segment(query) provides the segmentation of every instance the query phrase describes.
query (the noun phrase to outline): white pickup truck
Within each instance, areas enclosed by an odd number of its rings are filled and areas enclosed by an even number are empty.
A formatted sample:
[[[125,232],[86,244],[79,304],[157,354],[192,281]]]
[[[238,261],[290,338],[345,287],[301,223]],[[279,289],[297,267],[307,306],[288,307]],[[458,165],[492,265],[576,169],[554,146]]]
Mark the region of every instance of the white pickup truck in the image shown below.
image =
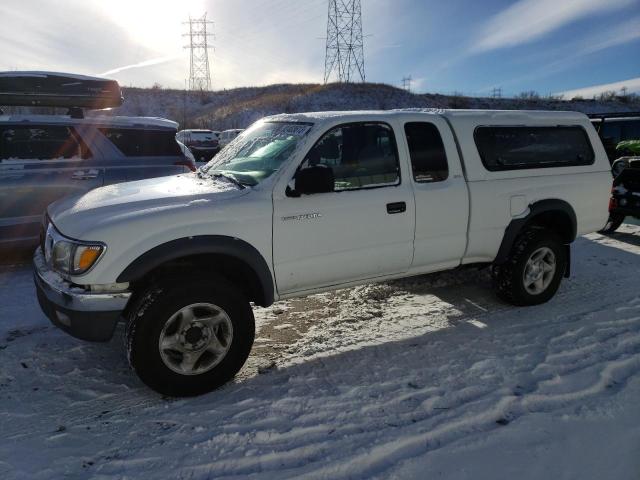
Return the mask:
[[[254,340],[254,320],[250,302],[265,307],[278,300],[365,283],[423,274],[471,264],[491,265],[497,295],[518,306],[547,302],[556,292],[563,277],[569,275],[570,247],[576,236],[601,229],[606,224],[611,178],[609,162],[596,132],[585,115],[567,112],[403,110],[399,111],[312,113],[268,117],[251,126],[199,172],[108,186],[52,204],[44,220],[42,244],[34,256],[36,286],[41,307],[53,323],[81,340],[108,341],[118,321],[124,318],[130,363],[142,380],[153,389],[168,395],[195,395],[212,390],[232,378],[244,364]]]

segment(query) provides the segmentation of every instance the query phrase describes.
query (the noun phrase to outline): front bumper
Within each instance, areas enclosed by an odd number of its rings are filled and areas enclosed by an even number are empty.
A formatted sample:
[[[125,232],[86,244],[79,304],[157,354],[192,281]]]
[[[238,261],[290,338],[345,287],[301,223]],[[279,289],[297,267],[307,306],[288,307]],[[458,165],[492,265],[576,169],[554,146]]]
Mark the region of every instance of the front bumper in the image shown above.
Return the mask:
[[[66,281],[47,266],[39,247],[33,257],[34,271],[34,279],[39,303],[42,310],[52,323],[74,337],[90,341],[107,341],[111,339],[116,326],[131,296],[131,292],[105,293],[91,293]]]

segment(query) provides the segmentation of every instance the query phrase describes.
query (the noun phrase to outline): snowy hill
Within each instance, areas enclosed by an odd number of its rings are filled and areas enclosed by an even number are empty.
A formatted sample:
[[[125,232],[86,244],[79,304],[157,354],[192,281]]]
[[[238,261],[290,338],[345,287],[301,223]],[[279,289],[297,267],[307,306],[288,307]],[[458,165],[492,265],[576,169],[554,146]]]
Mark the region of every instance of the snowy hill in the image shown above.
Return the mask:
[[[554,98],[539,98],[533,93],[513,99],[502,99],[467,97],[460,95],[416,94],[385,84],[324,84],[283,84],[198,93],[158,88],[146,89],[124,88],[125,104],[112,112],[117,115],[156,116],[169,118],[189,127],[205,127],[221,130],[231,128],[243,128],[265,115],[308,111],[409,108],[462,108],[571,110],[588,113],[607,112],[640,111],[640,100],[636,98],[625,99],[617,98],[608,101],[588,100],[577,100],[565,101]]]

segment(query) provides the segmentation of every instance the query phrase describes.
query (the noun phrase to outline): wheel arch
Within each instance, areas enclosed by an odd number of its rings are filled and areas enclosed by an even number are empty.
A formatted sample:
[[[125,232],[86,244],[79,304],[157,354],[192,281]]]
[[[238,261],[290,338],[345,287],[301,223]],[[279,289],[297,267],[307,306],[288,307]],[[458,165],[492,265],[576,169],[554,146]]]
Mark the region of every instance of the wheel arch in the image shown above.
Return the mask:
[[[577,220],[575,212],[572,206],[566,201],[559,199],[545,199],[529,205],[529,214],[523,218],[513,219],[509,224],[505,230],[504,236],[494,263],[499,264],[506,261],[513,246],[517,238],[522,231],[532,226],[538,226],[550,229],[558,234],[563,242],[567,246],[574,241],[577,235]]]
[[[250,300],[261,306],[271,305],[274,301],[274,284],[271,271],[265,259],[255,247],[238,238],[216,235],[179,238],[159,245],[141,255],[128,265],[117,278],[117,283],[140,283],[151,277],[180,268],[196,267],[224,276],[242,288]]]

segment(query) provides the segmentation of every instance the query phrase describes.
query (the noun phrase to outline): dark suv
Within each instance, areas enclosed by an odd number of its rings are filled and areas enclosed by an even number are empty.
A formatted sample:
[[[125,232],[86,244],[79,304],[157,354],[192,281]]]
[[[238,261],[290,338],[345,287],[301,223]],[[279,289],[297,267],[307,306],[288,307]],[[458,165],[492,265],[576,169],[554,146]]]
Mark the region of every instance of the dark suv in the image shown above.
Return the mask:
[[[593,123],[602,141],[612,166],[613,182],[609,207],[610,217],[602,233],[612,233],[616,231],[627,217],[640,218],[640,158],[635,151],[628,151],[625,144],[635,144],[634,140],[640,140],[640,113],[591,114]]]

